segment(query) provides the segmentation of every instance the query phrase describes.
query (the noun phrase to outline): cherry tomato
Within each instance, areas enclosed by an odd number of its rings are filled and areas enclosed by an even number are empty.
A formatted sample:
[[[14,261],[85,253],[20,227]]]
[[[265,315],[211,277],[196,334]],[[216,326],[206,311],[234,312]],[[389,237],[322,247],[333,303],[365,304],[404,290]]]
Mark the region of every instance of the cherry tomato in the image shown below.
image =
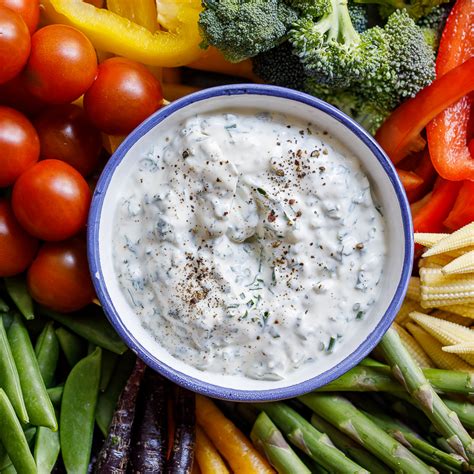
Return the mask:
[[[10,204],[6,199],[0,199],[0,277],[12,276],[22,272],[29,266],[35,256],[38,246],[38,240],[32,237],[20,226],[15,217]]]
[[[27,87],[35,96],[48,103],[69,103],[81,96],[92,84],[97,73],[97,59],[95,51],[90,41],[84,34],[72,27],[58,24],[54,24],[45,27],[35,32],[31,39],[31,53],[25,70]]]
[[[124,58],[110,58],[99,65],[97,77],[93,84],[84,96],[84,108],[92,123],[103,132],[113,135],[123,135],[127,134],[146,118],[162,106],[163,97],[160,83],[143,65]]]
[[[40,12],[39,9],[39,4],[38,0],[0,0],[0,5],[8,8],[14,11],[20,15],[26,24],[31,34],[35,31],[38,25]]]
[[[27,61],[30,53],[31,44],[30,35],[27,25],[19,14],[8,8],[0,6],[0,84],[5,83],[20,73]]]
[[[86,245],[82,239],[76,238],[61,242],[45,243],[40,249],[37,256],[28,270],[27,279],[30,294],[38,303],[60,312],[69,312],[78,310],[90,303],[94,297],[94,291],[89,272],[87,260]]]
[[[45,104],[30,93],[25,84],[25,75],[21,73],[12,79],[4,84],[0,84],[0,104],[14,108],[29,116],[37,114],[40,110],[44,108]]]
[[[4,187],[13,184],[20,175],[37,161],[39,157],[40,149],[39,138],[31,122],[22,114],[11,108],[0,106],[0,187]]]
[[[76,234],[85,226],[91,197],[91,192],[85,179],[73,168],[65,162],[57,160],[44,160],[37,163],[20,176],[13,187],[12,200],[13,210],[20,224],[32,235],[47,241],[57,241],[66,239]]]
[[[41,159],[58,159],[71,165],[84,176],[91,174],[97,167],[102,146],[102,140],[100,132],[92,125],[81,108],[72,104],[54,106],[42,113],[34,123],[41,143]]]

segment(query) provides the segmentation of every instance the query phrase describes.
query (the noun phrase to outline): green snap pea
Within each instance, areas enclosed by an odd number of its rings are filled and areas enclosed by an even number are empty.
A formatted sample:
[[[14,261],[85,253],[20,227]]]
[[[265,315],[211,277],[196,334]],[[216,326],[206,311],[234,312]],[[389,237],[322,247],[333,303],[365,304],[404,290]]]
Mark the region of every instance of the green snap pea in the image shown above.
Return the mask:
[[[48,395],[52,403],[55,407],[59,407],[61,402],[62,397],[64,388],[63,386],[56,386],[58,387],[48,388],[47,391]]]
[[[0,388],[2,388],[8,396],[12,404],[19,419],[24,423],[28,423],[29,419],[27,410],[23,396],[20,380],[17,368],[7,337],[3,322],[3,316],[0,320]]]
[[[77,362],[83,358],[86,354],[86,341],[75,334],[71,333],[71,332],[64,328],[61,327],[56,330],[56,334],[59,341],[59,344],[70,366],[74,367]]]
[[[28,320],[34,319],[33,301],[28,291],[26,283],[25,278],[21,276],[15,276],[15,277],[4,278],[6,288],[9,295],[23,316]]]
[[[86,310],[88,313],[69,315],[62,314],[43,308],[41,310],[44,315],[60,323],[75,333],[94,344],[117,354],[121,354],[128,350],[126,346],[112,327],[102,313],[98,314],[92,310]]]
[[[12,465],[11,460],[3,446],[0,443],[0,472],[4,473],[3,472]],[[34,439],[36,432],[36,427],[29,427],[24,430],[24,434],[27,442],[30,447],[32,442]]]
[[[25,436],[20,423],[10,402],[4,390],[0,388],[0,418],[1,422],[0,429],[0,441],[8,454],[15,469],[22,474],[36,473],[36,466]]]
[[[99,394],[95,416],[97,425],[105,437],[108,433],[108,429],[114,413],[118,399],[135,364],[136,356],[130,351],[128,351],[118,358],[115,368],[107,388],[104,392]]]
[[[52,385],[57,367],[59,355],[59,343],[53,326],[53,322],[49,321],[46,325],[37,340],[35,347],[35,352],[39,367],[44,383],[47,388]]]
[[[91,450],[94,427],[94,417],[99,389],[101,361],[101,349],[97,348],[94,352],[77,363],[71,371],[66,381],[61,404],[60,423],[61,427],[60,434],[60,441],[63,461],[67,472],[76,474],[87,473]]]
[[[100,389],[103,393],[105,391],[109,383],[113,373],[118,357],[117,355],[109,351],[104,350],[102,356],[101,378],[100,381]]]
[[[54,432],[47,428],[43,427],[39,427],[36,435],[34,449],[34,459],[36,463],[38,474],[50,474],[56,463],[60,450],[59,431]]]
[[[14,319],[8,331],[8,340],[18,372],[23,396],[30,421],[33,425],[48,427],[55,431],[58,427],[56,418],[53,406],[49,397],[42,377],[40,371],[33,347],[25,325],[18,315],[15,315]]]

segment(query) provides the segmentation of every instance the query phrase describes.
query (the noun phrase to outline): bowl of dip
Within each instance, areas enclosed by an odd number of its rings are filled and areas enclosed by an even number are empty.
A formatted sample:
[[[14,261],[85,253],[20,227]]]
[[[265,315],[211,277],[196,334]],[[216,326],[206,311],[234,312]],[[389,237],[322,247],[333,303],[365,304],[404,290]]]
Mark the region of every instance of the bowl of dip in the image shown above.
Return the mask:
[[[309,95],[278,87],[254,84],[225,86],[204,90],[175,101],[150,117],[128,136],[107,163],[94,192],[88,227],[88,254],[96,292],[112,325],[130,348],[151,367],[178,384],[205,395],[239,401],[269,401],[297,396],[322,386],[348,371],[373,349],[392,322],[406,292],[413,256],[412,226],[407,200],[394,168],[372,137],[341,111]]]

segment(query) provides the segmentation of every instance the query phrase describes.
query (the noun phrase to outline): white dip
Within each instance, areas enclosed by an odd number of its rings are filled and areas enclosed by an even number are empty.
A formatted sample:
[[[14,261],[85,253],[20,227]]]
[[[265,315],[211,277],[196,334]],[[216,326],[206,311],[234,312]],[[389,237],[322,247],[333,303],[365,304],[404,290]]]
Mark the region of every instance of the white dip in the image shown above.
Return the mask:
[[[114,225],[114,263],[119,282],[127,299],[147,330],[175,357],[202,370],[269,380],[280,380],[305,363],[322,358],[361,330],[364,318],[379,295],[386,250],[382,212],[374,202],[369,182],[357,158],[324,131],[297,118],[246,109],[238,109],[191,117],[175,128],[168,128],[147,156],[139,157],[119,195]]]

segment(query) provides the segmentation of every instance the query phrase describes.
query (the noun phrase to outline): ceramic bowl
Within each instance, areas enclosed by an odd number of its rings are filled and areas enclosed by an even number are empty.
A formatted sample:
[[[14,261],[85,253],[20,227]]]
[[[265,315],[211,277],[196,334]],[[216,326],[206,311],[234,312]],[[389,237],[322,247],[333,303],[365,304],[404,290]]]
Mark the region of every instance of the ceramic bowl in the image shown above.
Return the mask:
[[[111,324],[129,347],[151,367],[174,382],[191,390],[217,398],[242,401],[266,401],[294,397],[322,386],[338,377],[357,364],[374,348],[390,325],[402,302],[410,276],[413,256],[412,227],[408,203],[397,173],[387,157],[371,136],[356,123],[337,109],[314,97],[288,89],[263,85],[246,84],[217,87],[191,94],[161,109],[136,128],[122,143],[106,165],[94,192],[88,226],[88,253],[92,276],[97,295]],[[387,251],[384,275],[381,282],[381,294],[354,337],[350,338],[338,346],[338,350],[313,364],[305,365],[283,380],[277,381],[254,380],[240,376],[223,375],[199,370],[171,356],[143,327],[122,293],[114,269],[112,254],[113,221],[118,197],[133,163],[149,151],[165,126],[173,126],[192,115],[228,108],[258,108],[266,111],[281,112],[307,120],[329,132],[360,159],[371,182],[372,190],[383,207],[386,225]]]

